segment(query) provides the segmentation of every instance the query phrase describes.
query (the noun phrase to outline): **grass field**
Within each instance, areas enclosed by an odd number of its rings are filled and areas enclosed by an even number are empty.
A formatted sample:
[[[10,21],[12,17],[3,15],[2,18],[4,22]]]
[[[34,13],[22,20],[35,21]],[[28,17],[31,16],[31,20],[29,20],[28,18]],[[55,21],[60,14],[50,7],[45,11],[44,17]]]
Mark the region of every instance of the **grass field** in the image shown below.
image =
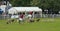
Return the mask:
[[[0,31],[60,31],[60,18],[54,18],[54,21],[52,22],[47,22],[41,21],[44,20],[48,20],[45,18],[41,18],[41,20],[40,22],[29,23],[19,24],[16,22],[15,22],[11,24],[6,24],[6,21],[4,20],[0,20]]]

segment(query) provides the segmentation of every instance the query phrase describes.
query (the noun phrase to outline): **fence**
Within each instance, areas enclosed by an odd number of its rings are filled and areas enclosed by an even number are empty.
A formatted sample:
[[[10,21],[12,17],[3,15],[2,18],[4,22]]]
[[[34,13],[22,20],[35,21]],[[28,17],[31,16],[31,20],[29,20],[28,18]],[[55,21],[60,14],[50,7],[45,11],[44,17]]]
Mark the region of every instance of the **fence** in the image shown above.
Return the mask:
[[[42,14],[42,18],[60,18],[60,14]]]
[[[40,15],[36,14],[35,13],[34,18],[59,18],[60,18],[60,14],[42,14],[42,17]],[[0,20],[6,19],[10,18],[10,15],[0,15]]]
[[[8,15],[0,15],[0,20],[7,19],[11,16]]]

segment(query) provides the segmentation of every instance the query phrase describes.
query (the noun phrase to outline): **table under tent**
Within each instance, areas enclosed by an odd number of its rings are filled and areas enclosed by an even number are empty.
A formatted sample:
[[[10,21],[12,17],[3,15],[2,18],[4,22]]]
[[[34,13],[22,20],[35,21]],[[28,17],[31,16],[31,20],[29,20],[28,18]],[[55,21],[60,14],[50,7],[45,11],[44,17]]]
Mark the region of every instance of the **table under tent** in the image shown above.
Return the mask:
[[[29,12],[33,12],[32,16],[33,14],[33,18],[38,18],[42,17],[42,9],[41,9],[38,7],[13,7],[8,10],[8,14],[14,14],[19,15],[20,13],[24,13],[26,15],[30,14],[29,13]]]

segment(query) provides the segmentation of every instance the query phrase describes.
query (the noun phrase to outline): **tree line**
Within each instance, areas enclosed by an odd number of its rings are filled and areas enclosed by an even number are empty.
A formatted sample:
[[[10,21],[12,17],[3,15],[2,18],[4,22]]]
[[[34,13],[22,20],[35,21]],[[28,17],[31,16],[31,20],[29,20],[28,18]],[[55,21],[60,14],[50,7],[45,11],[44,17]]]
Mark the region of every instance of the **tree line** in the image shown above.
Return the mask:
[[[31,6],[35,7],[38,7],[44,9],[42,10],[46,9],[50,10],[49,11],[57,13],[60,9],[60,0],[9,0],[9,2],[13,5],[11,6],[17,7],[15,6],[20,7],[33,7]]]

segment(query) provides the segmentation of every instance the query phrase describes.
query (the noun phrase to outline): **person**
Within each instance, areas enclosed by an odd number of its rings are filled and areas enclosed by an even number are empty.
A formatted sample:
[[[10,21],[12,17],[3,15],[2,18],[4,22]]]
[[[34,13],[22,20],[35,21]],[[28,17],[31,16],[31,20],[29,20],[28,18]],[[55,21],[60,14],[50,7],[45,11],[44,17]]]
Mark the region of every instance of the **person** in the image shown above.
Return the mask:
[[[23,24],[24,18],[24,14],[23,13],[19,15],[19,23]]]
[[[29,12],[28,17],[28,22],[34,22],[33,18],[32,17],[33,12]]]

